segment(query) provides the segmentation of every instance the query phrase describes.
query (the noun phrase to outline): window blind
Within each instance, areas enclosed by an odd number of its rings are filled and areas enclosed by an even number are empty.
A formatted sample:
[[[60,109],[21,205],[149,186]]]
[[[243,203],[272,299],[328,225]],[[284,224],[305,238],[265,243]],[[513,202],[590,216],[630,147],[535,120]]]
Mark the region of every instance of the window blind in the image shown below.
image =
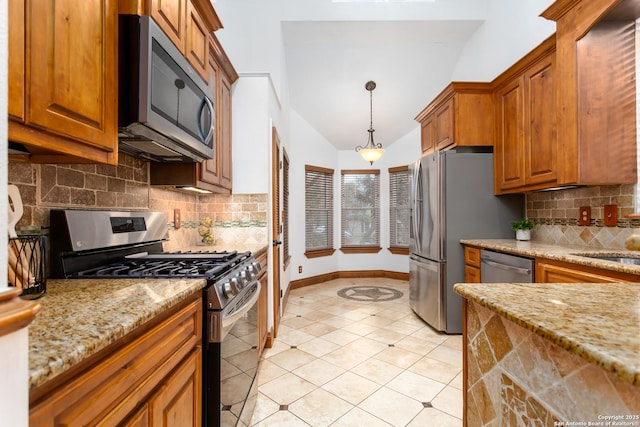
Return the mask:
[[[390,247],[403,248],[408,248],[409,244],[409,220],[410,216],[409,207],[409,194],[410,190],[409,171],[407,165],[389,169],[389,213]]]
[[[380,247],[379,199],[380,193],[379,170],[342,170],[341,175],[341,247]]]
[[[333,169],[329,169],[307,165],[305,167],[305,251],[307,252],[320,250],[333,249],[333,177],[334,173]]]

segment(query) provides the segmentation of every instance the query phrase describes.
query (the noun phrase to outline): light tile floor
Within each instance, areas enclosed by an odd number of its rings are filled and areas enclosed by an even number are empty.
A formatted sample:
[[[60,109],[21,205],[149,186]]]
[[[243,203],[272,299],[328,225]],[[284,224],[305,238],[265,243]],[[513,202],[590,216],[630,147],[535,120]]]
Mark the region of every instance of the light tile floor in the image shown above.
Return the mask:
[[[462,336],[438,333],[416,316],[409,307],[407,281],[375,278],[356,279],[339,279],[291,291],[274,346],[266,350],[258,375],[259,393],[257,405],[251,422],[253,426],[346,426],[409,426],[460,427],[462,423]],[[356,286],[377,286],[399,290],[404,294],[401,298],[388,301],[356,301],[338,296],[338,290]],[[360,294],[354,294],[357,299],[365,298]]]

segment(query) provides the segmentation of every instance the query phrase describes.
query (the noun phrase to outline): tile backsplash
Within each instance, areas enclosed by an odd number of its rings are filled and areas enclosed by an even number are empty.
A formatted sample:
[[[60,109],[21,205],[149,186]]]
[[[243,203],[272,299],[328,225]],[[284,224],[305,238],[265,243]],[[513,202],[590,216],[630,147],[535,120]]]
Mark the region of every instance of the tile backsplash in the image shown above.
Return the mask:
[[[120,153],[118,166],[89,164],[62,164],[58,165],[36,164],[8,161],[8,183],[18,185],[24,205],[24,215],[17,225],[18,231],[49,228],[49,211],[55,208],[160,211],[166,214],[170,240],[164,244],[165,250],[178,250],[199,245],[201,240],[198,230],[202,218],[209,217],[213,222],[214,245],[228,245],[231,249],[237,244],[267,244],[267,194],[215,195],[199,195],[150,186],[148,163]],[[180,210],[181,226],[177,230],[173,224],[175,208]]]
[[[552,243],[576,245],[602,249],[625,249],[625,239],[640,228],[640,219],[625,218],[625,215],[634,213],[634,202],[635,186],[631,184],[622,185],[581,187],[554,191],[535,192],[526,194],[526,216],[537,223],[531,239]],[[614,227],[604,226],[604,205],[615,204],[618,208],[618,225]],[[578,226],[579,208],[588,205],[591,209],[591,219],[589,226]]]

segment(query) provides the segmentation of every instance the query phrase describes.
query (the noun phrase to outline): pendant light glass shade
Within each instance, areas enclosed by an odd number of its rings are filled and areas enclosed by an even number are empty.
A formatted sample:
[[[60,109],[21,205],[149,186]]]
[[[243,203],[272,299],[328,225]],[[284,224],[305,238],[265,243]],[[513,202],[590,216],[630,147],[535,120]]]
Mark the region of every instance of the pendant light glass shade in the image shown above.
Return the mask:
[[[355,148],[356,152],[360,153],[362,157],[371,164],[376,161],[381,157],[384,152],[382,148],[382,144],[378,143],[378,144],[375,143],[373,134],[375,131],[372,126],[372,92],[376,86],[375,82],[370,81],[365,84],[366,91],[367,89],[370,93],[370,128],[368,129],[369,135],[367,143],[364,147],[358,146]]]

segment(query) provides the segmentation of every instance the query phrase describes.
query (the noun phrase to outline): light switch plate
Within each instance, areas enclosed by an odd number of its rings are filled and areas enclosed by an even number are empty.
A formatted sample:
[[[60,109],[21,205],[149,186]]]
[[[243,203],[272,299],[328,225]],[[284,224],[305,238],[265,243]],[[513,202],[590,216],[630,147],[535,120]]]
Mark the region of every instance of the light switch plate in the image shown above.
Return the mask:
[[[588,206],[583,206],[585,207],[580,207],[579,216],[579,225],[586,226],[590,225],[591,219],[591,208]]]
[[[613,204],[611,205],[604,205],[604,225],[607,226],[617,226],[618,218],[618,214],[617,205]]]

